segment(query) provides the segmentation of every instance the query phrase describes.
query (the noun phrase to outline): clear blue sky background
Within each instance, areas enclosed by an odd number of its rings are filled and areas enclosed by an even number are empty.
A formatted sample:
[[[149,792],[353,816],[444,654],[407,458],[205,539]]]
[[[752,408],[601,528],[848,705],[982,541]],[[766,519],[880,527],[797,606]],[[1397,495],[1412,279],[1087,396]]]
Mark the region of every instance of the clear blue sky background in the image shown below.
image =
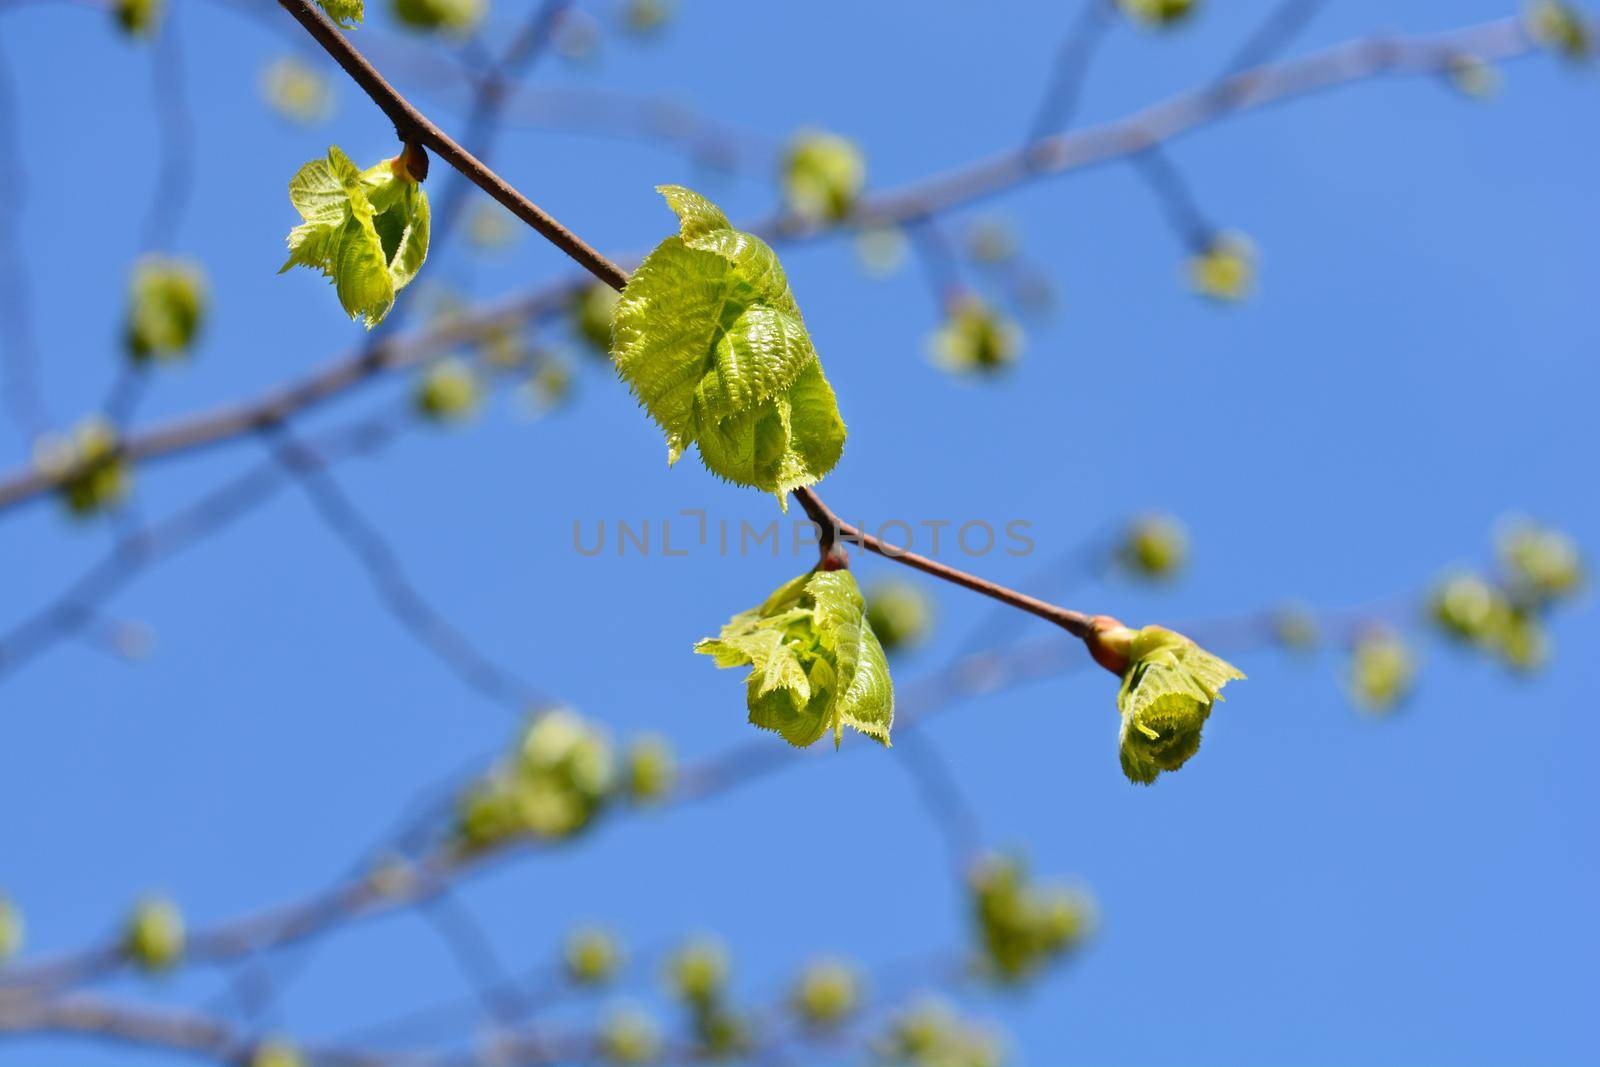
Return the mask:
[[[1159,596],[1116,581],[1077,586],[1072,601],[1143,623],[1224,616],[1294,597],[1322,607],[1356,606],[1418,589],[1443,568],[1487,562],[1496,517],[1524,510],[1600,546],[1594,475],[1597,105],[1595,78],[1541,56],[1515,64],[1499,101],[1477,106],[1424,79],[1372,82],[1209,128],[1173,149],[1208,214],[1253,236],[1263,253],[1260,292],[1245,307],[1217,310],[1184,291],[1179,247],[1139,179],[1123,165],[1042,182],[953,218],[1008,217],[1059,287],[1056,317],[1032,324],[1024,362],[1005,380],[975,385],[943,376],[922,352],[936,310],[914,265],[886,283],[864,280],[845,240],[783,254],[853,434],[827,496],[847,516],[1032,521],[1041,557],[983,561],[986,574],[1019,582],[1050,555],[1143,508],[1171,509],[1191,526],[1193,571]],[[996,846],[1024,849],[1040,874],[1083,878],[1102,901],[1103,931],[1082,956],[1022,997],[975,1004],[1012,1031],[1019,1064],[1594,1064],[1597,719],[1600,628],[1587,602],[1557,618],[1555,664],[1527,681],[1434,644],[1416,700],[1387,722],[1360,717],[1341,696],[1337,658],[1298,662],[1256,650],[1190,766],[1140,790],[1117,770],[1112,681],[1084,671],[968,702],[930,728]],[[157,632],[154,657],[133,666],[72,642],[7,678],[0,696],[0,886],[25,909],[37,953],[103,939],[140,890],[167,890],[200,926],[322,886],[382,834],[417,791],[506,742],[517,719],[464,689],[386,616],[362,573],[291,489],[234,529],[137,580],[112,606]],[[494,655],[622,735],[662,730],[692,759],[749,740],[739,679],[688,653],[691,642],[801,568],[796,560],[575,556],[573,521],[662,519],[686,508],[766,522],[772,502],[716,483],[691,460],[668,472],[659,437],[602,367],[586,365],[569,409],[531,422],[503,395],[468,429],[420,432],[337,473],[439,607]],[[962,901],[899,755],[854,740],[720,801],[613,824],[577,847],[476,880],[463,895],[518,968],[542,961],[574,921],[599,918],[642,946],[713,928],[734,945],[741,993],[763,999],[816,950],[839,949],[873,968],[964,943]],[[695,0],[657,45],[610,39],[598,65],[542,61],[530,82],[663,94],[772,138],[821,123],[865,144],[875,187],[900,184],[1016,143],[1076,4],[733,3]],[[285,125],[258,101],[260,68],[298,44],[293,32],[205,2],[178,3],[200,147],[197,194],[174,245],[206,261],[216,310],[193,365],[161,374],[140,418],[171,417],[295,378],[360,340],[311,274],[278,278],[290,173],[335,140],[361,162],[392,152],[392,132],[371,105],[341,85],[335,121],[314,131]],[[98,405],[116,365],[123,286],[158,163],[147,54],[87,8],[43,4],[0,16],[0,42],[20,95],[29,275],[48,406],[61,426]],[[669,145],[513,128],[496,157],[507,177],[602,249],[646,248],[673,226],[651,186],[686,181],[748,219],[772,205],[768,176],[707,176]],[[405,915],[361,926],[322,943],[271,1024],[310,1039],[463,993],[459,976],[429,927]],[[1272,4],[1213,3],[1194,27],[1172,38],[1113,32],[1088,87],[1084,120],[1108,119],[1209,76]],[[0,610],[7,625],[30,614],[105,549],[109,529],[71,523],[46,501],[0,522]],[[1511,0],[1345,1],[1318,18],[1302,48],[1380,29],[1433,30],[1509,14]],[[571,273],[555,251],[530,237],[499,259],[444,253],[424,273],[494,296]],[[139,473],[139,504],[152,516],[180,507],[262,454],[245,443]],[[0,1043],[0,1064],[35,1067],[177,1060],[65,1042]],[[988,608],[940,587],[941,637],[897,669],[903,684],[939,666]],[[117,990],[177,1002],[210,995],[218,974]],[[364,391],[316,418],[324,426],[403,396],[400,380]],[[456,128],[455,99],[419,89],[418,98]],[[501,2],[491,25],[514,26],[525,5]]]

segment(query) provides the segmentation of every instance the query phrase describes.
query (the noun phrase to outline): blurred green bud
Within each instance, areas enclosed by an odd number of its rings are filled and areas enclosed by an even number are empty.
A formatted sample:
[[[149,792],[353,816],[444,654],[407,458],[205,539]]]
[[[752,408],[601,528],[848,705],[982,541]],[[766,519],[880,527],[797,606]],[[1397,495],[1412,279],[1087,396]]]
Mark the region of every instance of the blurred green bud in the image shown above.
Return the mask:
[[[1548,662],[1551,653],[1550,642],[1546,629],[1536,614],[1523,610],[1511,610],[1495,636],[1494,651],[1507,666],[1518,672],[1529,673],[1539,670]]]
[[[748,1054],[754,1045],[751,1029],[748,1023],[718,1001],[698,1008],[692,1014],[691,1021],[699,1055],[707,1059],[720,1060],[739,1058]]]
[[[1451,576],[1439,583],[1430,597],[1430,613],[1434,621],[1445,634],[1454,639],[1481,646],[1494,642],[1506,623],[1511,612],[1510,603],[1501,591],[1479,576],[1471,574]]]
[[[864,271],[870,276],[876,278],[886,278],[897,272],[907,259],[908,243],[903,231],[897,227],[885,225],[875,225],[861,229],[855,240],[856,256]]]
[[[967,294],[954,301],[945,322],[932,336],[930,346],[934,359],[939,365],[952,372],[992,374],[1007,368],[1017,360],[1022,346],[1022,332],[1015,323],[976,295]]]
[[[467,239],[473,247],[482,251],[500,250],[509,246],[525,233],[525,228],[507,209],[495,201],[483,197],[476,203],[469,214],[466,227]]]
[[[564,950],[564,963],[569,980],[578,985],[597,985],[606,983],[614,977],[621,964],[622,953],[616,939],[607,931],[594,927],[585,927],[573,931],[567,939]]]
[[[535,415],[545,415],[559,408],[571,394],[573,379],[572,369],[565,360],[551,353],[541,353],[536,362],[535,368],[521,387],[522,395],[531,413]]]
[[[790,140],[782,162],[782,187],[785,204],[792,213],[812,223],[840,221],[850,215],[866,182],[866,164],[860,149],[849,139],[827,131],[803,131]]]
[[[24,943],[26,930],[24,920],[19,908],[6,896],[0,894],[0,965],[3,965],[20,951]]]
[[[927,639],[932,629],[934,609],[932,600],[918,584],[901,579],[886,579],[873,584],[864,594],[866,602],[866,619],[885,651],[889,653],[914,647]]]
[[[1361,708],[1369,713],[1381,715],[1393,711],[1410,693],[1414,685],[1417,666],[1411,650],[1398,634],[1385,628],[1376,628],[1368,631],[1358,638],[1353,648],[1347,683],[1351,699]]]
[[[652,1016],[639,1009],[630,1006],[611,1009],[601,1024],[597,1037],[597,1045],[602,1058],[613,1065],[637,1065],[649,1063],[660,1057],[663,1045],[661,1027]]]
[[[1121,766],[1131,782],[1151,785],[1163,771],[1176,771],[1199,749],[1203,727],[1226,682],[1245,678],[1244,674],[1180,634],[1154,625],[1135,631],[1107,616],[1097,616],[1086,643],[1095,661],[1123,678],[1117,702],[1121,716],[1120,751]]]
[[[1572,60],[1586,60],[1592,56],[1594,49],[1592,29],[1585,15],[1573,5],[1559,0],[1535,0],[1526,7],[1525,24],[1530,35],[1542,45]]]
[[[719,999],[725,990],[730,968],[727,952],[720,942],[711,938],[700,938],[681,947],[668,961],[667,974],[669,986],[674,996],[691,1005],[707,1005]]]
[[[1196,292],[1217,302],[1238,302],[1247,297],[1253,288],[1256,274],[1256,251],[1250,239],[1238,234],[1219,234],[1212,239],[1208,246],[1190,258],[1188,268],[1191,285]]]
[[[498,845],[522,831],[521,813],[514,790],[503,775],[493,775],[468,789],[458,802],[456,814],[456,835],[461,845],[470,850],[487,849]]]
[[[1142,25],[1156,27],[1167,27],[1179,23],[1192,15],[1197,6],[1197,0],[1117,0],[1118,5],[1128,18]]]
[[[486,13],[486,0],[394,0],[393,11],[396,20],[409,28],[424,31],[434,31],[463,35],[472,30]]]
[[[598,356],[609,357],[612,340],[612,315],[621,294],[603,283],[595,283],[584,290],[574,303],[572,313],[572,324],[575,334],[587,343]]]
[[[113,0],[111,10],[120,29],[130,37],[152,37],[156,32],[163,12],[164,0]]]
[[[1004,1050],[998,1038],[986,1030],[963,1021],[944,1001],[929,999],[911,1007],[892,1020],[887,1033],[872,1043],[874,1053],[890,1063],[918,1067],[997,1067],[1004,1062]]]
[[[277,114],[291,122],[308,125],[324,122],[332,116],[334,107],[332,86],[322,72],[294,56],[284,56],[271,62],[262,74],[261,89],[264,99]]]
[[[1149,579],[1169,579],[1181,571],[1187,562],[1188,548],[1187,532],[1181,522],[1169,515],[1158,514],[1143,517],[1132,523],[1125,532],[1117,551],[1117,559],[1124,569],[1136,576]]]
[[[1446,69],[1446,74],[1449,85],[1463,95],[1475,100],[1488,100],[1501,90],[1503,80],[1499,70],[1479,57],[1467,54],[1458,54],[1450,59]]]
[[[307,1067],[306,1059],[295,1044],[281,1039],[270,1039],[257,1044],[250,1055],[248,1067]]]
[[[1293,603],[1280,606],[1271,613],[1270,624],[1274,640],[1285,649],[1293,651],[1308,651],[1315,648],[1321,641],[1320,627],[1316,615],[1303,604]]]
[[[441,422],[457,422],[465,420],[474,414],[482,398],[482,389],[476,373],[470,364],[460,358],[450,357],[433,362],[418,380],[414,396],[415,406],[419,414],[431,420]]]
[[[1038,887],[1029,882],[1024,866],[1016,860],[992,858],[981,863],[973,873],[970,884],[971,904],[987,970],[1003,982],[1014,983],[1029,977],[1085,941],[1094,924],[1094,905],[1086,893],[1062,886]]]
[[[659,801],[671,792],[676,780],[677,772],[676,758],[669,742],[663,737],[649,735],[637,739],[630,747],[625,758],[625,781],[629,799],[636,803],[644,804]]]
[[[647,36],[659,33],[671,19],[676,5],[670,0],[627,0],[624,12],[624,27],[628,32],[637,36]]]
[[[36,449],[36,465],[42,474],[55,480],[62,500],[72,514],[78,517],[88,517],[118,505],[127,494],[131,481],[127,463],[120,451],[120,443],[113,427],[102,418],[90,418],[80,423],[69,438],[48,437],[41,440]]]
[[[165,898],[151,897],[140,900],[130,915],[125,928],[123,946],[124,953],[138,966],[149,973],[168,969],[177,963],[185,949],[186,936],[184,923],[181,913],[173,902]]]
[[[455,833],[459,844],[466,849],[484,849],[502,844],[510,838],[525,834],[543,838],[567,837],[584,830],[609,798],[614,770],[610,743],[604,732],[573,712],[562,709],[540,714],[523,733],[513,759],[500,765],[468,789],[457,804]]]
[[[149,255],[139,262],[133,273],[125,333],[125,344],[130,355],[136,362],[177,360],[188,353],[204,320],[207,297],[205,277],[197,263],[187,260]]]
[[[860,980],[854,968],[840,961],[822,960],[811,963],[800,973],[791,997],[792,1010],[806,1026],[818,1029],[831,1028],[845,1021],[859,1008],[861,997]]]
[[[1516,600],[1537,607],[1568,598],[1580,591],[1586,582],[1586,570],[1575,541],[1563,531],[1538,525],[1527,520],[1517,519],[1509,523],[1499,539],[1499,556],[1509,589]]]

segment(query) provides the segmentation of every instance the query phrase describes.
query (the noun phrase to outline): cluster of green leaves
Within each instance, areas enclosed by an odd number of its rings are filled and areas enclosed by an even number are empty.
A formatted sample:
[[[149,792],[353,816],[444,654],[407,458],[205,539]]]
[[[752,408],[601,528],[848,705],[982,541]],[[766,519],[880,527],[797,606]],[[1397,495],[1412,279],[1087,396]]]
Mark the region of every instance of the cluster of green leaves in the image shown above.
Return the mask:
[[[905,1011],[892,1020],[886,1032],[872,1043],[874,1053],[887,1063],[907,1067],[998,1067],[1005,1062],[1004,1046],[998,1035],[988,1027],[962,1018],[946,1002],[929,999]]]
[[[360,171],[337,146],[330,147],[326,159],[313,160],[301,167],[289,184],[289,197],[304,221],[288,235],[289,256],[279,273],[298,265],[320,271],[333,282],[341,305],[351,318],[362,320],[369,329],[382,320],[392,306],[397,292],[411,282],[422,266],[428,251],[430,222],[428,197],[413,174],[421,148],[409,148],[399,156]]]
[[[753,1036],[749,1023],[733,1010],[728,998],[728,982],[731,966],[727,952],[720,942],[710,938],[701,938],[682,946],[668,961],[667,974],[671,992],[688,1011],[690,1026],[698,1054],[707,1058],[717,1059],[734,1057],[748,1052],[753,1046]]]
[[[294,123],[309,125],[326,121],[333,113],[334,100],[332,86],[323,73],[296,56],[285,56],[271,61],[262,75],[261,92],[268,105],[280,116]]]
[[[35,464],[43,474],[53,480],[61,499],[71,514],[83,519],[117,506],[125,497],[131,485],[131,475],[115,429],[102,418],[89,418],[80,423],[68,438],[47,437],[38,444]]]
[[[148,972],[159,972],[172,968],[181,958],[186,948],[186,931],[182,914],[170,899],[152,896],[140,900],[129,915],[124,930],[122,946],[123,953],[140,968]]]
[[[1121,714],[1120,755],[1122,769],[1131,782],[1151,785],[1162,772],[1178,770],[1199,749],[1203,727],[1226,682],[1245,677],[1240,671],[1179,633],[1154,625],[1134,631],[1110,619],[1088,639],[1096,660],[1122,676],[1117,705]]]
[[[789,1000],[791,1010],[804,1026],[811,1031],[830,1031],[842,1026],[860,1009],[862,998],[862,981],[856,969],[845,961],[834,959],[820,959],[805,966],[795,980]]]
[[[364,20],[364,0],[316,0],[318,5],[336,25],[347,28],[361,24]]]
[[[1252,242],[1245,236],[1235,233],[1223,233],[1214,236],[1206,246],[1191,257],[1187,266],[1192,288],[1201,295],[1221,303],[1239,302],[1249,296],[1256,279],[1256,251]]]
[[[130,37],[141,38],[153,38],[159,27],[164,8],[164,0],[114,0],[111,11],[119,28]]]
[[[1137,519],[1126,528],[1115,552],[1116,560],[1128,573],[1141,578],[1153,580],[1168,580],[1179,574],[1188,561],[1188,536],[1183,524],[1171,515],[1151,514]]]
[[[859,147],[850,139],[828,131],[811,130],[798,133],[789,143],[783,157],[781,171],[781,184],[786,207],[795,215],[813,224],[837,222],[849,216],[854,209],[867,178],[865,159]]]
[[[393,0],[393,13],[396,20],[402,25],[415,30],[463,35],[471,31],[481,20],[488,10],[486,0]]]
[[[1022,347],[1022,332],[1019,326],[998,308],[972,293],[966,293],[950,303],[945,321],[930,338],[930,351],[936,363],[954,373],[994,374],[1011,366],[1019,357]]]
[[[1527,6],[1526,23],[1530,35],[1545,46],[1572,60],[1581,61],[1592,57],[1595,50],[1593,30],[1587,16],[1575,6],[1562,0],[1535,0]]]
[[[1168,27],[1181,22],[1193,15],[1198,5],[1198,0],[1116,0],[1118,7],[1131,19],[1140,25],[1158,27]]]
[[[893,716],[893,688],[884,651],[865,614],[865,603],[849,570],[816,570],[785,583],[760,606],[733,617],[717,638],[702,639],[694,651],[712,656],[720,668],[751,666],[746,688],[750,723],[777,732],[793,745],[808,746],[832,731],[837,748],[846,725],[888,746]]]
[[[150,256],[141,260],[134,269],[124,332],[125,345],[131,358],[137,362],[178,360],[188,354],[204,322],[207,303],[207,286],[203,270],[193,261],[161,256]]]
[[[694,443],[706,468],[728,481],[774,493],[783,507],[790,490],[815,483],[838,462],[845,440],[845,427],[781,265],[772,250],[758,238],[734,229],[718,207],[681,186],[658,188],[680,219],[680,234],[662,241],[632,276],[614,310],[612,354],[617,371],[667,437],[669,464]]]
[[[982,969],[1003,983],[1016,983],[1030,977],[1077,948],[1088,938],[1095,924],[1095,904],[1085,891],[1064,885],[1039,886],[1030,882],[1024,864],[1013,858],[991,858],[977,865],[970,879],[971,909],[982,952]]]
[[[612,745],[603,731],[570,710],[560,709],[537,715],[523,732],[513,754],[470,788],[461,799],[457,814],[457,837],[463,846],[473,849],[491,848],[516,837],[565,838],[583,831],[611,799],[615,778]]]
[[[20,910],[9,897],[0,893],[0,965],[4,965],[10,959],[20,952],[25,940],[26,927]]]
[[[865,594],[867,606],[866,621],[886,652],[890,654],[918,646],[930,636],[934,620],[934,608],[932,600],[920,585],[901,579],[885,579],[873,584]]]

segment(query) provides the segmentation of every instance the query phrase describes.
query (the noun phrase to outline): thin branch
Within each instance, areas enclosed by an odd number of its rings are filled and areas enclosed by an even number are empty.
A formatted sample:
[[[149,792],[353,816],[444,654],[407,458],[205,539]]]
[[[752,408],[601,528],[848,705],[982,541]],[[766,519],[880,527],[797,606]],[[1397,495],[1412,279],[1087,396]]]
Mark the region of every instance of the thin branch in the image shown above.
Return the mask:
[[[1069,126],[1078,110],[1090,67],[1098,47],[1111,23],[1110,0],[1084,0],[1079,15],[1061,46],[1057,60],[1052,69],[1049,85],[1040,102],[1024,144],[1030,145]]]

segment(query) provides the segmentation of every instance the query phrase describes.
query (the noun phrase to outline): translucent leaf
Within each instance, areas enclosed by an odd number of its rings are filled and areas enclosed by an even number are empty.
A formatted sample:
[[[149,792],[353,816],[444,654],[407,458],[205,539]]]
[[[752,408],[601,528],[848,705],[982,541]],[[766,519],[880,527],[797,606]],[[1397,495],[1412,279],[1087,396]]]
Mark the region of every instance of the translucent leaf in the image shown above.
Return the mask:
[[[893,718],[893,690],[885,654],[865,615],[865,603],[849,570],[812,572],[786,583],[758,608],[733,617],[719,636],[698,642],[695,651],[712,656],[719,667],[751,666],[746,692],[750,723],[774,731],[796,746],[808,746],[832,730],[837,747],[846,725],[887,745]]]
[[[618,372],[667,437],[669,464],[695,444],[706,467],[721,478],[774,493],[785,508],[788,491],[816,482],[838,462],[846,431],[778,259],[764,241],[731,228],[723,212],[698,194],[677,185],[659,188],[681,221],[680,235],[663,240],[633,275],[612,313],[612,356]]]
[[[410,28],[427,31],[440,31],[455,34],[463,34],[471,30],[484,16],[487,6],[485,0],[394,0],[393,10],[397,21]]]
[[[203,322],[206,306],[207,291],[204,274],[196,263],[185,260],[154,256],[141,260],[134,270],[124,339],[129,352],[136,361],[177,359],[188,353]]]
[[[1203,726],[1227,681],[1245,678],[1242,672],[1173,631],[1151,626],[1133,633],[1128,663],[1117,700],[1121,715],[1120,756],[1122,767],[1130,782],[1152,784],[1161,772],[1178,770],[1199,748]]]
[[[414,278],[426,258],[431,227],[427,194],[398,160],[386,160],[362,172],[336,147],[330,147],[327,158],[306,163],[289,184],[290,199],[304,221],[291,230],[288,238],[289,256],[279,273],[297,265],[319,270],[333,281],[342,307],[354,319],[361,319],[369,329],[382,320],[394,302],[395,294]]]
[[[782,162],[782,185],[786,205],[794,214],[813,222],[834,222],[847,217],[852,211],[866,180],[866,168],[864,158],[858,146],[847,138],[825,131],[803,131],[790,142]]]
[[[364,19],[364,0],[316,0],[319,6],[336,25],[347,28],[361,24]]]

